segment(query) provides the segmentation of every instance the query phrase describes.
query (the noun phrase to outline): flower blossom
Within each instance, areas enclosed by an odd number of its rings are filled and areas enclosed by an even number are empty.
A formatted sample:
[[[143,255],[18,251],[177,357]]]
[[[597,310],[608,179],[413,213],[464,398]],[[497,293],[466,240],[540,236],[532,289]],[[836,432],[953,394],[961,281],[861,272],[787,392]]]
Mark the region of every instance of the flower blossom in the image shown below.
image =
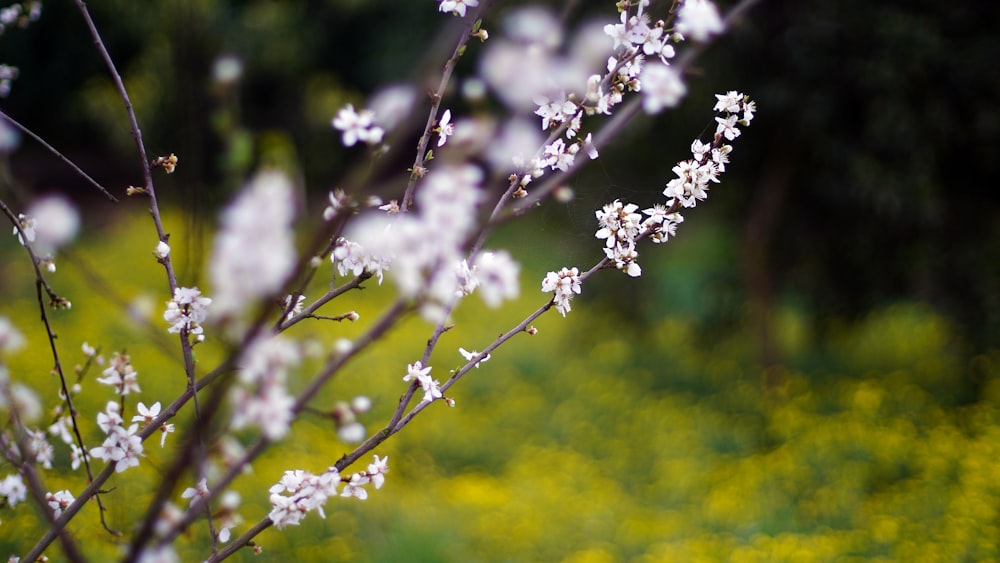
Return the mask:
[[[114,462],[116,472],[121,473],[130,467],[139,466],[139,457],[143,456],[143,447],[141,439],[137,434],[138,430],[138,424],[132,424],[126,429],[119,425],[110,427],[107,436],[102,445],[91,449],[90,456],[108,462]]]
[[[129,355],[115,352],[112,356],[108,367],[102,373],[104,377],[97,378],[98,382],[103,384],[112,386],[116,388],[116,393],[121,396],[127,395],[131,392],[141,392],[137,379],[138,374],[133,367]]]
[[[404,382],[416,381],[424,391],[423,401],[429,402],[442,397],[439,382],[430,376],[431,366],[424,367],[420,361],[418,361],[412,364],[408,364],[407,373],[403,378]]]
[[[440,0],[439,11],[443,13],[447,13],[449,12],[459,17],[465,17],[466,13],[468,7],[477,7],[479,4],[479,0]]]
[[[27,496],[27,488],[20,474],[14,474],[6,475],[0,482],[0,497],[4,498],[7,506],[12,507],[25,500]]]
[[[542,282],[542,292],[554,292],[554,302],[557,310],[565,317],[566,313],[571,310],[570,302],[574,294],[580,294],[582,290],[581,280],[579,275],[579,271],[576,267],[570,268],[563,267],[559,272],[548,272]]]
[[[323,507],[329,497],[338,495],[337,488],[342,479],[336,467],[331,467],[321,475],[316,475],[300,470],[286,471],[280,481],[269,488],[271,508],[268,516],[277,528],[281,529],[289,525],[298,525],[308,512],[315,510],[325,519]]]
[[[709,0],[685,0],[678,13],[677,31],[685,36],[690,36],[694,41],[704,42],[712,35],[721,34],[724,30],[724,24],[716,6]]]
[[[157,402],[148,407],[142,402],[138,402],[137,407],[138,415],[133,416],[132,421],[146,424],[150,423],[159,416],[161,409],[161,403]],[[161,447],[165,447],[165,442],[167,435],[175,431],[175,424],[163,424],[160,426],[161,436]]]
[[[201,324],[206,320],[208,312],[208,306],[212,303],[212,299],[205,297],[201,297],[201,292],[196,288],[189,288],[179,287],[175,290],[173,299],[168,302],[163,317],[172,326],[168,329],[168,333],[179,333],[184,331],[192,335],[200,335],[204,332]]]
[[[53,510],[54,517],[58,518],[67,507],[75,501],[75,497],[67,490],[63,489],[55,493],[47,492],[45,498],[49,507]]]
[[[439,123],[437,130],[439,134],[439,140],[437,144],[438,147],[443,147],[446,143],[448,138],[455,133],[455,124],[451,122],[451,110],[449,109],[444,111],[443,115]]]
[[[468,351],[461,347],[459,349],[460,354],[467,360],[465,361],[471,361],[479,356],[480,356],[479,352],[474,350],[472,351]],[[482,357],[477,359],[474,365],[475,368],[479,368],[479,364],[485,362],[491,359],[491,355],[487,353]]]
[[[233,388],[230,397],[234,407],[232,426],[236,429],[252,426],[257,426],[268,439],[275,440],[282,438],[288,433],[293,415],[291,409],[295,402],[286,387],[289,370],[300,362],[301,355],[294,343],[280,336],[256,339],[245,349],[240,361],[239,384]]]
[[[374,124],[375,113],[369,110],[356,111],[351,103],[338,112],[337,116],[331,121],[334,128],[343,132],[342,137],[343,144],[348,147],[353,146],[359,141],[371,144],[381,143],[385,131],[380,127]]]
[[[215,299],[213,311],[221,320],[235,318],[261,298],[270,297],[281,289],[295,265],[296,256],[292,228],[294,212],[291,180],[284,173],[269,171],[258,174],[243,191],[222,213],[220,230],[215,239],[209,268]]]
[[[646,113],[652,114],[659,113],[662,109],[676,106],[686,93],[686,87],[678,73],[671,68],[660,64],[646,66],[641,75],[642,89],[644,94],[643,107]]]

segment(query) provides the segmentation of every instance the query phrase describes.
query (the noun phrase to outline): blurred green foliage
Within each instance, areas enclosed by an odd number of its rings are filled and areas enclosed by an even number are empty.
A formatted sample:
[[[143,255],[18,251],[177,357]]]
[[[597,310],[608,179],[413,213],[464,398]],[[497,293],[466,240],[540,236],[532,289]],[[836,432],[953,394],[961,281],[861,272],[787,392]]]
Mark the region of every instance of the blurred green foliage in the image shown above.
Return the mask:
[[[724,334],[706,334],[695,315],[678,312],[630,325],[604,311],[586,289],[565,319],[551,313],[538,321],[539,335],[517,337],[453,388],[456,409],[435,405],[376,452],[390,457],[388,483],[366,501],[330,499],[325,520],[311,514],[301,527],[267,531],[257,539],[268,560],[331,561],[895,561],[899,560],[984,561],[1000,557],[1000,353],[965,358],[949,322],[924,304],[904,303],[876,310],[861,322],[843,322],[820,338],[808,328],[805,312],[789,307],[776,316],[785,364],[761,370],[746,325]],[[166,334],[159,317],[166,294],[161,271],[149,254],[153,234],[142,209],[131,208],[105,229],[88,234],[51,280],[75,305],[55,318],[64,366],[81,360],[81,342],[132,353],[144,392],[128,402],[166,400],[182,387],[183,372],[175,356],[156,347]],[[355,361],[314,403],[320,408],[364,392],[375,400],[375,409],[363,419],[371,432],[389,415],[404,387],[405,365],[419,356],[429,325],[413,318]],[[244,501],[240,511],[250,524],[268,512],[267,489],[287,469],[323,470],[348,450],[326,420],[307,416],[293,427],[297,437],[270,450],[236,486]],[[461,363],[457,347],[480,348],[545,300],[534,288],[543,271],[530,265],[522,275],[523,298],[498,312],[486,310],[473,297],[463,306],[430,363],[439,379]],[[35,310],[33,287],[25,269],[8,267],[3,270],[4,301],[0,313],[14,319],[30,340],[28,348],[8,359],[11,375],[34,386],[51,407],[56,382]],[[132,526],[180,437],[171,434],[164,450],[151,438],[142,465],[116,477],[105,499],[112,528]],[[314,321],[295,333],[328,349],[335,337],[356,335],[391,290],[373,285],[334,304],[361,312],[360,326]],[[22,551],[42,528],[29,506],[2,510],[0,552]],[[96,561],[118,554],[115,539],[100,528],[93,502],[71,528]],[[86,440],[99,440],[92,416],[111,396],[90,374],[78,399]],[[59,446],[56,471],[44,473],[48,489],[82,489],[82,472],[68,473],[68,451]],[[184,561],[205,557],[207,531],[200,523],[178,543]],[[694,229],[665,249],[665,261],[706,244]],[[209,370],[221,354],[209,330],[209,340],[196,349],[201,370]],[[948,392],[956,381],[972,378],[980,390],[973,401]],[[5,240],[0,255],[11,267],[24,260],[19,248]],[[291,387],[301,387],[319,359],[304,365]],[[507,246],[530,245],[530,237],[507,233]],[[104,287],[85,275],[83,264],[102,280],[121,280]],[[533,249],[532,263],[562,259]],[[180,213],[168,212],[168,227],[184,223]],[[641,282],[607,271],[621,285]],[[118,309],[114,300],[132,304],[133,316]],[[257,560],[247,551],[234,560]]]

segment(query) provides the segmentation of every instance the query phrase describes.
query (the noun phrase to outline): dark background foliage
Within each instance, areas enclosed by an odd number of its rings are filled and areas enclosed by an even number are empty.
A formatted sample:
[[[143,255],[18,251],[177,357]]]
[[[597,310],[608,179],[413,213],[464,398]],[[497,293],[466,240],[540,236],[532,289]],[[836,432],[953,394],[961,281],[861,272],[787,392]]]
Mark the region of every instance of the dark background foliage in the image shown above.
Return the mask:
[[[970,353],[994,347],[1000,336],[1000,210],[996,186],[1000,134],[1000,74],[994,69],[1000,50],[994,27],[1000,13],[996,3],[980,2],[771,0],[764,1],[702,57],[688,78],[690,93],[681,110],[637,123],[591,170],[577,179],[577,201],[545,214],[545,224],[569,229],[565,245],[591,245],[592,209],[616,197],[652,203],[670,175],[668,164],[684,156],[690,139],[710,126],[710,94],[731,89],[747,91],[759,102],[759,117],[738,144],[733,165],[708,205],[690,218],[721,226],[718,258],[695,312],[712,331],[748,320],[756,325],[762,363],[781,361],[770,342],[770,312],[776,303],[793,302],[809,310],[821,334],[832,320],[854,319],[887,302],[924,301],[955,320]],[[260,164],[278,164],[301,174],[312,197],[322,197],[358,153],[340,147],[328,120],[344,102],[358,102],[387,80],[420,84],[441,61],[448,20],[434,11],[433,2],[276,1],[198,1],[138,3],[121,0],[90,5],[132,93],[152,153],[177,152],[183,161],[166,197],[206,217]],[[26,30],[11,30],[0,40],[0,60],[22,68],[11,95],[0,106],[74,158],[103,183],[125,186],[139,178],[125,121],[73,4],[49,1],[41,20]],[[28,142],[9,161],[22,193],[63,188],[91,199],[74,176]],[[209,80],[214,59],[232,53],[244,62],[244,77],[235,89],[220,88]],[[591,15],[614,16],[608,1],[562,4],[572,25]],[[643,286],[631,295],[635,305],[665,298],[673,309],[692,306]],[[400,178],[407,163],[405,154],[388,167]],[[500,2],[499,15],[517,3]]]

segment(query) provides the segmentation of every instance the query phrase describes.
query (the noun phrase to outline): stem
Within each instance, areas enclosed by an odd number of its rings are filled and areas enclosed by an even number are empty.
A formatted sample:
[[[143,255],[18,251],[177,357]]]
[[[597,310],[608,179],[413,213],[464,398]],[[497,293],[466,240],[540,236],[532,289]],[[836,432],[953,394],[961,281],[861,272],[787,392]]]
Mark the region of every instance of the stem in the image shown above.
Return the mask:
[[[87,174],[73,162],[52,146],[26,127],[5,113],[0,110],[0,119],[4,119],[25,134],[30,137],[54,155],[65,163],[113,202],[117,203],[119,200],[99,183]]]

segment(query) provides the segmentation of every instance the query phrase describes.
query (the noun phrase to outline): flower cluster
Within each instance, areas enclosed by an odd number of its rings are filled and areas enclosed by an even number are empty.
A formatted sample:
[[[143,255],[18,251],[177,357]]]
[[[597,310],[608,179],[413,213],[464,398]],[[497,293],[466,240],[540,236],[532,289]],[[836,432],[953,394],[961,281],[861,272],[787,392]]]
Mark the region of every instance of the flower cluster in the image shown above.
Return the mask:
[[[127,395],[131,392],[137,393],[141,391],[137,381],[137,373],[131,363],[131,357],[127,354],[115,352],[110,359],[109,366],[103,372],[104,377],[96,379],[100,383],[115,387],[117,394],[121,396]]]
[[[642,216],[636,212],[638,206],[634,204],[623,205],[618,199],[611,203],[595,213],[600,227],[595,236],[599,239],[606,239],[606,246],[604,250],[608,258],[614,261],[617,268],[624,271],[633,277],[638,277],[641,273],[641,269],[633,259],[639,255],[635,249],[636,239],[642,229]]]
[[[257,426],[268,439],[277,440],[287,435],[293,417],[292,408],[295,399],[289,394],[286,385],[288,370],[298,364],[302,354],[293,342],[279,336],[261,337],[248,346],[241,357],[241,369],[239,373],[239,385],[234,387],[230,395],[234,409],[232,428],[239,429],[249,426]]]
[[[424,394],[423,401],[429,402],[442,397],[442,393],[440,389],[440,383],[430,376],[431,366],[424,367],[420,361],[407,365],[407,373],[403,378],[404,382],[416,381],[423,390]]]
[[[42,2],[39,0],[26,1],[16,2],[0,9],[0,35],[2,35],[7,28],[14,27],[25,28],[32,22],[37,21],[41,15],[42,7]]]
[[[98,414],[97,418],[99,427],[106,433],[106,437],[102,445],[91,449],[89,453],[92,457],[108,462],[115,462],[115,471],[121,473],[130,467],[139,466],[139,457],[144,456],[142,440],[138,435],[138,424],[133,423],[126,429],[123,425],[123,420],[119,413],[119,407],[116,402],[112,401],[107,404],[105,411]]]
[[[281,289],[295,264],[295,252],[292,228],[294,213],[291,181],[283,172],[270,171],[258,174],[235,200],[222,212],[221,229],[215,239],[210,269],[215,301],[213,312],[216,318],[227,320],[235,318],[247,308],[247,304],[275,294]]]
[[[596,115],[610,115],[628,91],[642,92],[644,110],[650,114],[677,105],[687,92],[680,75],[668,65],[676,53],[673,43],[684,40],[682,29],[701,42],[722,29],[722,22],[714,5],[708,0],[693,0],[683,3],[676,28],[670,29],[662,19],[653,22],[646,11],[651,0],[637,0],[634,13],[629,6],[622,8],[619,22],[605,25],[602,32],[612,39],[612,53],[604,58],[606,73],[588,75],[584,81],[579,70],[592,63],[588,60],[565,59],[554,53],[560,38],[547,30],[557,25],[553,16],[540,9],[527,9],[514,13],[509,19],[509,32],[518,44],[501,42],[486,54],[486,78],[511,105],[518,106],[525,97],[535,105],[534,113],[541,118],[542,131],[556,129],[560,135],[549,139],[539,152],[526,163],[519,155],[513,164],[524,172],[517,179],[522,189],[545,173],[545,169],[569,171],[581,150],[594,160],[599,155],[590,134],[582,135],[584,117]],[[521,94],[511,96],[503,92],[515,79]]]
[[[379,278],[390,269],[395,273],[392,277],[404,297],[422,300],[421,313],[429,320],[438,321],[450,302],[479,288],[484,301],[493,308],[519,294],[518,267],[506,252],[481,252],[470,267],[463,256],[466,242],[476,226],[477,207],[483,196],[481,185],[483,173],[479,167],[471,165],[446,165],[428,174],[420,184],[415,197],[416,212],[369,215],[354,224],[346,237],[339,238],[330,256],[340,275],[360,275],[366,272]]]
[[[361,141],[372,145],[380,143],[385,133],[384,129],[375,124],[375,115],[373,111],[369,110],[356,111],[352,104],[348,104],[338,112],[337,116],[332,121],[332,126],[336,129],[342,131],[342,141],[345,146],[350,147]]]
[[[377,490],[384,484],[388,458],[380,458],[376,455],[373,463],[369,464],[367,471],[354,474],[349,477],[342,477],[336,468],[332,467],[318,476],[302,470],[286,471],[280,480],[269,489],[271,508],[269,518],[278,529],[291,525],[298,525],[309,512],[316,511],[325,519],[324,505],[330,496],[354,497],[363,500],[367,498],[367,491],[362,487],[372,483]],[[342,492],[338,492],[338,487],[342,481],[346,484]]]
[[[208,307],[212,302],[212,298],[202,297],[199,288],[191,288],[179,287],[175,290],[173,299],[167,302],[167,307],[164,313],[164,319],[172,325],[167,332],[174,333],[185,332],[189,335],[196,335],[198,341],[203,340],[203,329],[201,325],[207,319]]]
[[[704,42],[712,35],[721,34],[724,30],[724,24],[716,7],[713,3],[707,0],[685,0],[678,13],[678,22],[676,28],[677,32],[700,42]]]
[[[581,281],[579,271],[576,267],[570,268],[563,267],[559,272],[548,272],[542,282],[542,293],[554,292],[554,296],[553,300],[557,310],[565,317],[566,313],[571,310],[570,301],[575,294],[580,294],[582,290]]]
[[[596,213],[599,225],[595,237],[606,241],[605,253],[617,268],[632,276],[640,276],[641,270],[635,261],[638,256],[634,244],[642,237],[647,237],[660,244],[675,235],[677,226],[683,222],[683,216],[677,211],[682,208],[694,208],[698,202],[707,198],[710,184],[719,182],[719,175],[725,171],[732,147],[722,141],[735,139],[740,133],[738,126],[748,126],[756,110],[755,103],[742,93],[731,91],[725,94],[718,94],[715,111],[722,113],[723,117],[716,117],[717,127],[712,143],[704,143],[697,139],[691,144],[692,158],[678,163],[673,169],[676,177],[668,182],[663,192],[666,202],[644,210],[645,219],[635,211],[639,208],[634,204],[623,204],[617,200]]]

